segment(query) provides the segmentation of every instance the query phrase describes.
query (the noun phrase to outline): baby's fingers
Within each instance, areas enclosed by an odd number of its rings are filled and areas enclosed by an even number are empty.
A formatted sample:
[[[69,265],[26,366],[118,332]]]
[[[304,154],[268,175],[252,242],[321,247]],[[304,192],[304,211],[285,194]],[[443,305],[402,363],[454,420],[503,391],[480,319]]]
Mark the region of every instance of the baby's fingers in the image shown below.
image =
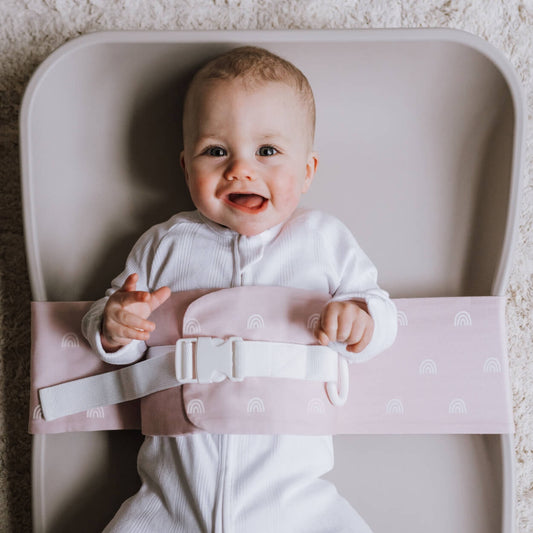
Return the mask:
[[[322,314],[320,321],[315,334],[320,344],[325,345],[336,340],[338,327],[338,314],[333,306],[328,306]]]
[[[165,302],[170,296],[171,292],[170,288],[165,286],[166,287],[161,287],[150,294],[150,303],[151,311],[153,311]]]
[[[155,324],[139,315],[132,313],[125,309],[120,309],[116,315],[115,319],[118,325],[123,327],[129,329],[141,332],[146,332],[151,333],[155,328]]]
[[[137,273],[133,273],[128,276],[120,290],[129,292],[131,291],[135,291],[136,287],[136,284],[138,280],[138,275]]]
[[[343,343],[359,342],[363,333],[363,329],[358,321],[357,322],[358,309],[348,310],[343,309],[343,311],[338,313],[337,318],[336,337],[334,340]]]
[[[363,351],[368,345],[372,339],[374,326],[373,327],[373,322],[368,322],[370,323],[365,324],[363,328],[354,328],[355,331],[353,331],[351,336],[346,340],[347,345],[346,350],[352,353],[359,353]]]
[[[107,341],[113,344],[120,345],[127,344],[133,340],[137,340],[146,341],[155,327],[154,323],[126,311],[122,310],[104,322],[102,332]]]
[[[347,345],[347,350],[354,353],[358,353],[364,350],[371,340],[373,333],[374,324],[372,319],[365,309],[362,309],[358,303],[351,301],[343,302],[330,302],[323,311],[316,333],[317,338],[320,344],[326,345],[332,342],[339,342]]]
[[[150,293],[143,291],[127,291],[119,290],[110,297],[115,299],[113,301],[122,307],[138,303],[148,303],[150,299]]]

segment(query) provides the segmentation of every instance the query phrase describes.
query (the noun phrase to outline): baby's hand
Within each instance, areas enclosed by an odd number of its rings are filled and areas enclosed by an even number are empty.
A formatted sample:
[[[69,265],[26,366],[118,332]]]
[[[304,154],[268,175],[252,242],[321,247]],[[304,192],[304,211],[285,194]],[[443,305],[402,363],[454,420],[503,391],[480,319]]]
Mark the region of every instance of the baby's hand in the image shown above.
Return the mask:
[[[134,273],[128,277],[121,288],[109,297],[104,310],[101,335],[102,346],[106,352],[113,352],[135,340],[147,341],[151,333],[155,328],[155,324],[147,319],[153,311],[169,298],[171,292],[168,287],[162,287],[151,293],[143,291],[136,291],[136,284],[139,276]]]
[[[327,345],[331,342],[339,342],[347,344],[346,350],[353,353],[359,353],[364,350],[372,338],[374,327],[374,322],[372,318],[365,309],[365,303],[360,304],[354,301],[336,301],[328,303],[322,312],[315,334],[320,344]]]

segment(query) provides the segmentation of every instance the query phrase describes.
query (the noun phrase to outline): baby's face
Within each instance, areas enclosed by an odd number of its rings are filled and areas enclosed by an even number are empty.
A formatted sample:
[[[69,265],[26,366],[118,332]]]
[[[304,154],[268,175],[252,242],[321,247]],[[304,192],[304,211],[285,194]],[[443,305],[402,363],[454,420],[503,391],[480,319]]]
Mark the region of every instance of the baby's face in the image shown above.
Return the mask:
[[[186,179],[194,204],[204,216],[243,235],[250,236],[258,234],[286,220],[298,206],[300,197],[310,186],[318,163],[317,155],[311,151],[311,137],[309,122],[305,107],[294,89],[282,83],[268,82],[253,88],[246,87],[241,80],[217,80],[204,83],[191,100],[188,116],[184,125],[184,150],[180,156]]]

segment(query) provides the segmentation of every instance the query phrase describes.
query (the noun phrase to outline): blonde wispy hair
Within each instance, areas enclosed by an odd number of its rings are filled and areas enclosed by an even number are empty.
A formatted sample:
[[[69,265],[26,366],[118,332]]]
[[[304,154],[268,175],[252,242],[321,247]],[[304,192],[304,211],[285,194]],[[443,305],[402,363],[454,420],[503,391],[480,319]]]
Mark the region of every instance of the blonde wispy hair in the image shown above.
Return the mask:
[[[283,83],[294,89],[301,100],[307,113],[309,121],[311,142],[314,138],[316,115],[314,96],[309,82],[304,74],[294,65],[288,61],[265,49],[253,46],[242,46],[228,51],[216,57],[209,61],[195,73],[188,87],[185,99],[185,115],[190,107],[189,100],[201,84],[210,80],[232,80],[237,79],[250,89],[269,82],[276,82]]]

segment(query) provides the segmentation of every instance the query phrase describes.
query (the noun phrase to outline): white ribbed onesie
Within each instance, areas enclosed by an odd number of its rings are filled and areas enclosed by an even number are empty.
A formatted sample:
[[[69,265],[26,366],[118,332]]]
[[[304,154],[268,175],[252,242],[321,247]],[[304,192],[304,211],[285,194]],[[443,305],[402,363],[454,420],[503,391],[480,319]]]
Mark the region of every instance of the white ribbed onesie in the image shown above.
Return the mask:
[[[334,486],[319,478],[333,467],[333,449],[331,436],[217,435],[203,433],[176,437],[146,437],[138,456],[138,467],[142,482],[140,491],[124,503],[105,532],[150,533],[157,532],[308,533],[370,532],[369,528],[357,513],[337,492]],[[335,218],[317,211],[298,209],[287,222],[252,237],[242,236],[207,219],[197,211],[179,214],[147,231],[138,241],[129,255],[124,272],[114,280],[106,297],[96,302],[84,319],[84,332],[93,347],[104,361],[119,364],[130,363],[140,358],[146,347],[144,343],[136,341],[111,354],[103,352],[99,335],[102,313],[108,296],[121,287],[128,275],[135,272],[140,276],[136,289],[151,291],[166,285],[173,291],[256,285],[283,286],[328,292],[334,300],[361,299],[366,301],[375,323],[373,340],[361,354],[344,353],[351,360],[364,361],[388,347],[394,340],[396,329],[396,310],[387,293],[378,288],[376,269],[362,251],[347,228]]]

